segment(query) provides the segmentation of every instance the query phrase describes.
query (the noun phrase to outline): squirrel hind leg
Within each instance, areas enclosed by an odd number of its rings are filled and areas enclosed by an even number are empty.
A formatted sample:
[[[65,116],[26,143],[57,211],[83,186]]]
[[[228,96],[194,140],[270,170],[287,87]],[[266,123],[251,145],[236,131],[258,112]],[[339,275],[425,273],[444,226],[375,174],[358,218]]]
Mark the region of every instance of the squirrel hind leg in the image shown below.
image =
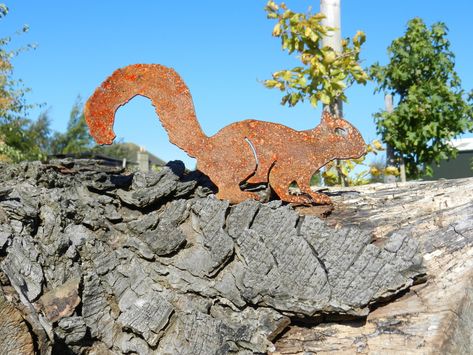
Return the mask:
[[[306,204],[309,202],[306,196],[300,195],[296,195],[290,194],[289,190],[289,186],[291,182],[280,173],[281,169],[276,165],[271,172],[269,176],[269,184],[270,186],[281,200],[287,202],[299,204]]]
[[[261,169],[257,169],[254,174],[249,177],[249,178],[244,181],[251,184],[263,183],[267,183],[268,181],[268,173]]]
[[[270,160],[264,160],[262,159],[256,167],[255,171],[250,177],[245,180],[246,182],[251,184],[264,183],[268,183],[271,172],[276,163],[276,161],[274,158]]]

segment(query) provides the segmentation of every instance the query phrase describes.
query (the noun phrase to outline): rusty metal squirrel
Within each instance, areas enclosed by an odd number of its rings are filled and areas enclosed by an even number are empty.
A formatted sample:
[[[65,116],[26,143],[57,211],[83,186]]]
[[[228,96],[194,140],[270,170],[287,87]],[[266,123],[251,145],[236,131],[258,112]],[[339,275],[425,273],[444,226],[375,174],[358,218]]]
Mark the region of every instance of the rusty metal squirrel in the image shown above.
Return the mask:
[[[311,202],[321,204],[330,204],[331,200],[327,195],[312,191],[310,187],[310,180],[313,174],[332,160],[357,158],[365,154],[366,145],[358,130],[347,121],[324,111],[320,124],[313,129],[302,131],[297,131],[280,124],[253,120],[246,120],[228,125],[211,137],[206,136],[202,130],[196,116],[190,92],[183,80],[173,69],[153,64],[135,64],[117,70],[101,84],[86,103],[84,112],[91,134],[98,144],[111,144],[115,136],[113,129],[115,111],[138,94],[150,99],[162,124],[169,136],[169,141],[184,150],[188,155],[197,159],[197,169],[207,175],[218,188],[217,197],[235,203],[251,198],[258,199],[258,195],[253,192],[240,190],[240,184],[245,181],[249,183],[268,183],[280,199],[291,203],[304,204]],[[289,193],[289,185],[296,181],[302,193],[296,196]]]

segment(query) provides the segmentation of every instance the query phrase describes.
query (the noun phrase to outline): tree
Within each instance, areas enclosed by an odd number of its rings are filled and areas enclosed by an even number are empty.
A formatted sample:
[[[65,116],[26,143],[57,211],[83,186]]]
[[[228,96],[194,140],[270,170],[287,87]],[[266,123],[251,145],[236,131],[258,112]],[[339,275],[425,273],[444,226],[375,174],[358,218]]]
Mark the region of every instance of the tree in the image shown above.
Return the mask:
[[[7,48],[11,41],[11,36],[0,38],[0,117],[2,120],[11,119],[13,115],[23,113],[26,106],[23,97],[26,91],[25,89],[18,88],[19,82],[12,78],[13,67],[11,61],[11,59],[17,55],[22,49],[14,50],[10,50]],[[5,4],[0,4],[0,19],[4,18],[8,13],[8,9]],[[25,32],[29,29],[25,27],[21,30]]]
[[[50,145],[52,132],[50,128],[50,120],[48,110],[40,114],[36,121],[31,122],[27,130],[27,134],[32,142],[34,142],[34,146],[40,151],[42,155],[46,155],[50,153]]]
[[[414,18],[408,22],[407,29],[404,35],[394,40],[388,48],[389,63],[385,66],[375,63],[368,71],[377,84],[375,91],[393,95],[399,101],[392,112],[379,112],[375,114],[376,129],[384,142],[392,146],[397,157],[405,160],[407,176],[414,178],[431,173],[431,164],[455,156],[457,151],[449,144],[450,140],[465,132],[473,129],[472,112],[473,93],[467,95],[461,87],[461,81],[454,69],[454,56],[447,38],[448,29],[444,23],[438,22],[428,28],[421,18]]]
[[[359,55],[361,47],[365,40],[364,32],[358,31],[351,41],[347,39],[343,39],[340,53],[331,47],[322,45],[322,39],[335,30],[321,23],[325,17],[322,13],[312,14],[309,9],[308,13],[296,13],[288,9],[284,3],[277,5],[274,1],[269,1],[265,8],[268,18],[278,20],[273,30],[273,36],[281,38],[282,47],[290,54],[297,53],[297,58],[301,61],[301,65],[291,69],[278,71],[272,74],[273,79],[264,81],[264,85],[269,88],[276,88],[285,93],[280,104],[292,106],[307,99],[315,108],[319,102],[329,106],[331,112],[336,113],[336,104],[338,100],[346,101],[345,88],[355,82],[365,84],[369,77],[359,64]]]
[[[80,97],[78,97],[71,110],[70,116],[67,127],[67,131],[64,133],[55,133],[51,141],[51,153],[56,154],[75,154],[87,152],[93,147],[93,140],[89,133],[88,129],[82,109],[83,105]]]
[[[16,118],[7,123],[0,124],[0,155],[4,156],[3,160],[16,162],[24,160],[42,160],[46,158],[48,151],[50,135],[49,120],[47,115],[42,114],[36,121],[32,121],[26,118]]]
[[[18,161],[28,159],[40,159],[44,157],[44,152],[37,146],[36,141],[40,129],[43,134],[48,132],[48,122],[40,121],[35,123],[27,118],[27,110],[33,106],[27,104],[25,100],[25,94],[30,90],[21,86],[21,81],[13,79],[13,67],[11,60],[22,51],[33,46],[24,47],[14,50],[10,50],[11,37],[0,38],[0,159],[8,161]],[[8,9],[5,4],[0,4],[0,20],[8,14]],[[28,27],[24,26],[17,34],[28,31]]]

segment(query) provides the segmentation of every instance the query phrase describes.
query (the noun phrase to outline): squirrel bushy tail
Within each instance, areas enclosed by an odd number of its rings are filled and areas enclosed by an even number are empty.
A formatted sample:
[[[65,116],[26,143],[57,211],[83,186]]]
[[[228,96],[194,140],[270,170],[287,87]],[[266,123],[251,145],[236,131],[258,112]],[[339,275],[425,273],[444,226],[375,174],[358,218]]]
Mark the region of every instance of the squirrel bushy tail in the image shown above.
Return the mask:
[[[116,110],[134,97],[140,95],[150,99],[163,126],[168,134],[170,142],[187,152],[190,156],[195,157],[203,147],[207,139],[197,120],[191,95],[187,86],[179,75],[172,69],[164,66],[152,64],[134,64],[117,70],[99,86],[86,103],[84,113],[92,135],[98,144],[111,144],[115,137],[113,126]]]

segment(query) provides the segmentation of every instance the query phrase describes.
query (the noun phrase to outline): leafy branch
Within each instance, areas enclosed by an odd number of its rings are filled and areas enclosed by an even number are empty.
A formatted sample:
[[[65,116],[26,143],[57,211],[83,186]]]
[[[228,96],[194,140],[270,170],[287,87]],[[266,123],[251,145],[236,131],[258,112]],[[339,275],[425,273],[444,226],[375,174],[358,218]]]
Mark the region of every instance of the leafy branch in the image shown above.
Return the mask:
[[[322,38],[330,35],[334,28],[322,25],[322,20],[326,17],[320,13],[312,14],[309,9],[308,13],[297,13],[290,10],[284,3],[278,4],[269,0],[265,8],[268,18],[276,20],[272,35],[281,39],[282,48],[290,54],[297,53],[297,58],[301,61],[301,65],[291,69],[278,71],[272,74],[272,79],[264,81],[264,85],[269,88],[276,88],[285,93],[281,101],[282,105],[294,106],[298,103],[307,100],[315,107],[321,102],[328,105],[338,100],[347,101],[344,90],[355,82],[365,84],[369,78],[359,63],[359,57],[362,45],[366,40],[364,32],[358,31],[352,39],[347,38],[342,41],[342,51],[338,54],[332,47],[322,46]]]
[[[457,150],[448,142],[462,133],[473,130],[473,92],[468,94],[461,88],[461,81],[454,67],[454,54],[450,49],[450,43],[447,38],[448,28],[444,23],[439,22],[428,28],[421,18],[415,18],[409,21],[405,34],[394,40],[388,48],[389,62],[385,67],[375,63],[369,70],[371,78],[377,82],[376,92],[392,93],[399,101],[392,113],[382,111],[375,114],[375,120],[378,134],[382,136],[383,141],[391,145],[395,151],[395,155],[405,161],[407,174],[415,178],[431,173],[431,163],[439,164],[441,160],[455,157]]]

